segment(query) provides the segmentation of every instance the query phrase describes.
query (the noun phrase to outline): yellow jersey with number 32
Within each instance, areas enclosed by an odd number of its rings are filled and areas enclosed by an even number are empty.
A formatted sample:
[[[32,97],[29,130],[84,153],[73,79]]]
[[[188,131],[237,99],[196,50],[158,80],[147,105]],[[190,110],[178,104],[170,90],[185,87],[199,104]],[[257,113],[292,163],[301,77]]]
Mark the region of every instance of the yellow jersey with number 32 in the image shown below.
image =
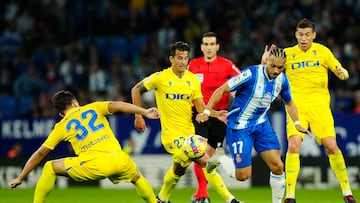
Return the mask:
[[[154,73],[144,79],[143,82],[144,87],[148,90],[155,90],[155,95],[157,106],[161,114],[160,118],[162,134],[162,143],[165,144],[174,142],[174,140],[179,139],[181,136],[186,137],[195,133],[194,127],[192,121],[192,101],[202,97],[200,82],[196,75],[186,70],[182,78],[175,75],[171,67],[162,71]]]
[[[312,43],[311,48],[305,52],[300,49],[298,45],[284,49],[286,53],[286,60],[285,69],[290,85],[293,98],[298,108],[310,106],[326,106],[330,107],[330,96],[328,88],[328,70],[332,71],[335,75],[336,71],[336,67],[342,67],[340,63],[329,49],[323,45],[318,43]]]
[[[116,137],[113,132],[105,115],[110,114],[108,107],[109,102],[95,102],[82,106],[70,109],[62,119],[56,125],[44,143],[43,146],[53,150],[59,142],[66,141],[70,143],[76,155],[78,155],[81,161],[86,161],[96,157],[105,153],[109,153],[121,150],[121,147]]]

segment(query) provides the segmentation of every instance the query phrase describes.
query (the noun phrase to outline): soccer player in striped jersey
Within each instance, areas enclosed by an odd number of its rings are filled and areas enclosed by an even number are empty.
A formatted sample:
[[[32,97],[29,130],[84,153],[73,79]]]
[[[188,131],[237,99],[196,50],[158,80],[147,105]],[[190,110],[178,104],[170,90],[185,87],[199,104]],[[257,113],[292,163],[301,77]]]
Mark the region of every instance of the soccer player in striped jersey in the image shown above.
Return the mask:
[[[284,194],[285,186],[285,180],[284,165],[281,159],[280,152],[280,145],[276,135],[270,123],[267,113],[270,108],[271,103],[279,96],[284,100],[285,106],[294,122],[294,126],[297,130],[306,133],[310,133],[300,125],[296,106],[292,98],[287,77],[283,72],[286,56],[284,50],[279,48],[274,48],[270,53],[266,65],[256,65],[247,67],[239,74],[231,78],[213,93],[207,105],[206,110],[211,110],[221,98],[224,93],[236,91],[236,95],[227,115],[227,130],[226,139],[236,167],[236,179],[240,181],[246,180],[251,177],[252,169],[252,147],[256,150],[271,170],[269,183],[272,189],[272,203],[281,203]],[[197,120],[200,121],[207,120],[208,116],[202,113],[198,115]],[[208,172],[212,171],[215,167],[207,167]],[[210,160],[211,163],[216,160]]]
[[[202,98],[200,83],[199,79],[194,74],[187,70],[189,58],[189,52],[190,48],[188,44],[182,41],[178,41],[170,45],[170,54],[169,59],[171,63],[171,67],[152,74],[135,85],[132,89],[132,100],[134,104],[141,106],[141,93],[151,90],[155,90],[155,97],[157,105],[161,114],[160,120],[162,133],[161,138],[162,143],[166,151],[173,156],[173,164],[164,176],[163,184],[158,195],[158,199],[160,203],[167,203],[169,202],[172,191],[180,179],[185,173],[187,169],[193,161],[201,165],[203,169],[205,177],[209,183],[227,203],[240,203],[228,190],[219,174],[214,169],[211,173],[206,172],[205,167],[209,157],[206,153],[201,158],[195,159],[189,159],[183,150],[183,144],[185,139],[196,132],[192,120],[192,105],[194,104],[198,112],[203,112],[205,108],[205,104]],[[146,127],[145,121],[140,114],[135,114],[135,128],[140,131],[144,131]],[[225,119],[226,114],[213,111],[207,114]]]
[[[160,115],[156,108],[145,109],[129,103],[108,101],[100,102],[94,102],[81,107],[74,95],[68,91],[60,90],[52,97],[52,104],[59,113],[62,118],[56,125],[48,137],[35,153],[34,152],[25,165],[22,171],[17,178],[10,181],[8,185],[12,189],[20,185],[27,176],[45,157],[50,152],[62,141],[66,141],[70,143],[74,151],[77,156],[57,159],[46,162],[43,168],[42,173],[35,187],[34,203],[43,203],[49,193],[54,187],[57,176],[67,176],[78,182],[103,179],[107,178],[115,184],[123,181],[133,183],[139,196],[149,203],[157,203],[156,197],[150,184],[139,171],[134,161],[123,151],[107,120],[106,115],[119,112],[140,114],[152,119],[158,119]]]
[[[291,91],[299,111],[300,123],[311,130],[315,136],[318,144],[323,145],[329,159],[330,166],[338,180],[346,203],[355,203],[350,186],[347,173],[346,166],[342,153],[337,144],[333,117],[330,106],[330,96],[328,88],[328,69],[332,72],[341,80],[345,80],[349,78],[348,72],[342,66],[331,51],[325,46],[321,44],[313,42],[316,37],[315,24],[311,21],[307,19],[302,19],[297,23],[295,35],[298,44],[284,49],[287,55],[285,66],[286,71],[291,87]],[[293,122],[290,119],[287,125],[288,147],[285,163],[286,179],[286,196],[285,203],[295,203],[295,192],[297,179],[300,169],[300,160],[299,155],[302,142],[304,135],[294,128]]]

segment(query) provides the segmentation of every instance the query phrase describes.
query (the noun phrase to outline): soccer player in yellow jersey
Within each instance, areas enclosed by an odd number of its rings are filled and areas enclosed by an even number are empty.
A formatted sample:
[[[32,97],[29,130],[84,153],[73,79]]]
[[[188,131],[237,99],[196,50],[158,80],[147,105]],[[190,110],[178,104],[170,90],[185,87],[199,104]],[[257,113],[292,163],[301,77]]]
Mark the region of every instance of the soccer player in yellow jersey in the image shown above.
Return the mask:
[[[200,82],[196,75],[187,70],[187,66],[189,59],[189,44],[180,41],[170,45],[170,54],[169,59],[171,63],[171,67],[152,74],[141,81],[132,88],[132,100],[134,104],[141,106],[141,93],[154,89],[157,106],[162,115],[160,119],[162,131],[161,139],[165,150],[173,156],[173,166],[169,169],[165,175],[163,184],[158,195],[158,199],[159,203],[165,203],[169,202],[170,196],[173,189],[191,163],[193,161],[201,165],[203,169],[206,178],[209,183],[220,195],[228,203],[240,203],[228,190],[219,174],[214,170],[210,173],[206,172],[205,167],[209,157],[207,154],[198,159],[193,160],[188,158],[183,151],[183,143],[186,138],[195,133],[194,126],[192,122],[192,105],[193,103],[198,112],[202,112],[225,120],[225,112],[205,111],[205,105],[202,96]],[[146,127],[146,123],[140,114],[135,114],[135,119],[134,123],[136,128],[140,131],[144,131]]]
[[[57,159],[46,162],[43,168],[42,173],[35,187],[34,203],[43,203],[50,191],[54,188],[55,182],[57,176],[67,176],[76,181],[87,181],[108,178],[115,184],[124,181],[133,183],[139,196],[149,203],[157,203],[156,197],[150,184],[139,171],[135,163],[126,153],[121,150],[121,147],[113,132],[105,115],[111,114],[116,112],[133,113],[140,114],[152,119],[156,119],[160,117],[159,111],[155,108],[145,109],[129,103],[108,101],[100,102],[95,102],[82,106],[80,106],[76,98],[68,91],[61,90],[55,94],[52,100],[52,104],[59,113],[62,118],[56,125],[48,137],[38,150],[32,154],[18,177],[10,181],[8,185],[12,189],[20,185],[29,173],[43,160],[46,155],[56,147],[59,142],[64,141],[70,142],[74,151],[77,156]]]
[[[287,55],[285,67],[287,76],[289,80],[293,98],[297,105],[301,125],[311,129],[316,138],[317,143],[324,146],[329,159],[330,166],[338,180],[346,203],[355,203],[350,186],[347,173],[346,166],[342,153],[337,144],[333,116],[330,107],[330,96],[328,88],[328,70],[332,71],[340,80],[346,80],[349,76],[347,70],[343,68],[332,52],[325,46],[321,44],[313,42],[316,36],[315,28],[315,24],[307,19],[303,19],[297,24],[295,35],[298,44],[284,49]],[[288,147],[285,163],[286,177],[286,196],[285,203],[295,203],[295,189],[300,168],[300,164],[299,153],[304,134],[296,130],[291,119],[287,119],[287,125]]]

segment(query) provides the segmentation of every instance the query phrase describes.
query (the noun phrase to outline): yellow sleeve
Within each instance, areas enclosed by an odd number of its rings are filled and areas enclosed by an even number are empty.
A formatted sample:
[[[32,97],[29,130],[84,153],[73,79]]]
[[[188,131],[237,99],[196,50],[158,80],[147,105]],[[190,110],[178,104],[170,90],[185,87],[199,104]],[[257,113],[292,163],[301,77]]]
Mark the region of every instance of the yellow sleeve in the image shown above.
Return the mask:
[[[57,124],[56,124],[54,128],[49,135],[45,141],[42,145],[52,150],[63,140],[63,136],[62,136],[64,133],[62,129],[62,127],[60,127],[62,122],[61,122]]]
[[[337,67],[341,68],[345,76],[344,80],[348,79],[349,77],[348,71],[344,68],[342,66],[340,62],[339,62],[329,48],[324,49],[326,50],[325,52],[328,60],[326,62],[329,69],[340,79],[341,79],[337,73],[336,69]]]
[[[143,79],[143,83],[144,87],[148,90],[156,89],[158,87],[156,86],[158,79],[159,81],[160,76],[160,72],[155,72],[157,73],[154,73],[147,77]]]

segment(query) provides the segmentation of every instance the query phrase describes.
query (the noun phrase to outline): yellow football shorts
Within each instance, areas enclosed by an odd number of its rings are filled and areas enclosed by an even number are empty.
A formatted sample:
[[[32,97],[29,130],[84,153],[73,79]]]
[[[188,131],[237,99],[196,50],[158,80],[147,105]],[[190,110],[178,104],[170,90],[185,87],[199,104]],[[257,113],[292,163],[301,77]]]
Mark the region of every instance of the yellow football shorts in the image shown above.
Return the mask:
[[[100,180],[101,179],[108,178],[115,184],[121,182],[130,182],[134,178],[138,171],[137,167],[135,163],[129,156],[129,155],[122,151],[116,151],[116,152],[105,154],[102,156],[98,156],[95,158],[84,162],[79,159],[79,157],[67,157],[64,161],[66,170],[70,177],[76,181]]]
[[[185,137],[184,136],[180,136],[169,142],[168,139],[163,139],[163,145],[165,149],[168,153],[173,155],[173,161],[176,163],[180,164],[183,168],[187,168],[192,162],[192,160],[187,157],[183,150],[183,146],[185,139]],[[167,140],[167,142],[164,142],[164,140]],[[166,135],[161,135],[164,136]]]
[[[301,125],[306,128],[309,128],[316,138],[317,143],[320,145],[322,144],[321,141],[323,138],[330,137],[335,137],[336,134],[334,126],[334,121],[332,113],[330,107],[326,106],[315,106],[317,107],[312,106],[312,107],[303,108],[298,108],[299,120]],[[287,113],[287,137],[294,135],[300,135],[304,140],[304,134],[296,130],[293,122]]]

